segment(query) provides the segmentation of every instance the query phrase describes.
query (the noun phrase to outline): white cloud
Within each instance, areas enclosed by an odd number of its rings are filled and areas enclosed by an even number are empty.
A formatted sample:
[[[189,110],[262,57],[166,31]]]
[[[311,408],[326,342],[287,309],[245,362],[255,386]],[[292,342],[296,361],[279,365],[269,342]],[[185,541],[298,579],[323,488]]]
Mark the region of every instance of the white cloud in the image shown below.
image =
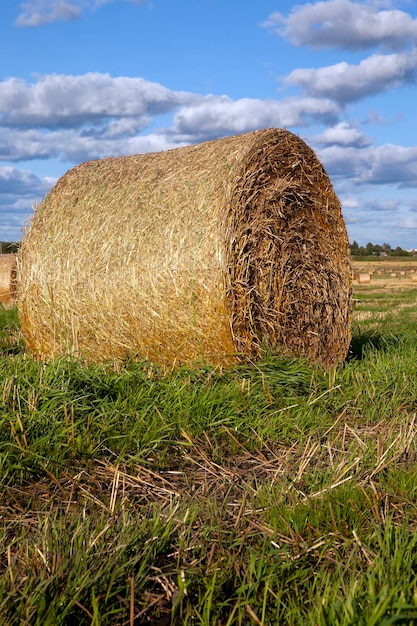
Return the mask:
[[[359,178],[360,182],[385,185],[389,184],[404,188],[417,186],[417,147],[405,147],[389,144],[385,144],[374,149],[372,160]]]
[[[388,242],[394,247],[400,244],[402,248],[415,248],[416,244],[415,234],[417,225],[417,220],[413,213],[416,209],[416,202],[411,201],[405,196],[401,196],[399,191],[396,197],[376,196],[364,197],[360,195],[341,198],[344,216],[349,229],[350,241],[357,240],[360,245],[364,245],[368,242],[381,243]]]
[[[72,21],[78,18],[81,12],[80,6],[66,0],[33,0],[29,2],[22,3],[21,8],[23,9],[16,19],[16,25],[21,27],[36,26],[47,24],[57,21]]]
[[[149,0],[90,0],[90,4],[94,6],[94,8],[97,8],[105,4],[107,4],[119,2],[129,2],[133,4],[143,4],[147,2]],[[87,4],[87,0],[83,0],[86,2]]]
[[[351,147],[343,147],[336,145],[326,147],[319,150],[319,156],[325,165],[330,177],[336,180],[349,180],[354,183],[361,186],[379,185],[384,186],[392,186],[402,189],[417,187],[417,147],[406,147],[390,144],[375,147],[371,146],[363,148]]]
[[[363,185],[393,185],[405,187],[417,186],[417,148],[404,148],[393,145],[374,147],[354,123],[341,122],[339,105],[328,99],[309,96],[285,98],[280,100],[241,99],[233,100],[227,96],[201,95],[172,91],[156,83],[151,83],[140,78],[112,77],[105,74],[92,73],[79,76],[54,75],[41,77],[33,84],[13,78],[0,83],[0,159],[4,162],[17,162],[23,160],[60,159],[68,164],[103,157],[157,151],[236,133],[273,126],[288,128],[307,126],[312,123],[328,126],[322,133],[312,137],[310,142],[317,150],[331,176]],[[166,125],[156,130],[151,127],[160,113]],[[315,86],[322,96],[326,92],[324,79]]]
[[[343,209],[356,209],[360,207],[360,202],[359,198],[355,197],[344,197],[346,198],[341,198]]]
[[[106,157],[160,151],[183,145],[190,142],[184,142],[173,133],[160,131],[142,135],[130,132],[123,132],[117,122],[106,127],[100,131],[92,129],[81,132],[77,129],[61,129],[46,133],[38,129],[31,130],[25,129],[0,129],[0,161],[13,162],[58,158],[67,163],[75,163],[88,160]]]
[[[9,166],[0,166],[0,241],[12,241],[20,239],[21,225],[27,221],[28,217],[32,214],[32,210],[36,203],[40,201],[57,180],[50,177],[40,178],[29,171]]]
[[[314,48],[342,48],[350,50],[360,50],[380,45],[395,50],[403,49],[411,43],[417,43],[417,20],[412,19],[410,15],[402,11],[381,9],[375,2],[352,2],[348,0],[329,0],[295,5],[287,17],[278,12],[272,14],[262,25],[277,35],[286,39],[296,46],[310,46]]]
[[[91,73],[79,76],[53,75],[41,76],[32,84],[16,77],[0,82],[0,161],[14,161],[58,157],[65,161],[77,161],[156,149],[162,149],[270,126],[290,127],[307,125],[312,121],[328,124],[337,123],[340,112],[339,106],[330,100],[306,97],[267,101],[247,98],[234,100],[226,96],[201,95],[184,92],[176,92],[141,78],[113,77],[106,74]],[[172,124],[154,131],[149,130],[159,115]]]
[[[226,96],[204,96],[182,92],[174,92],[156,83],[151,83],[140,78],[113,77],[97,73],[78,76],[41,76],[36,83],[30,84],[18,79],[10,79],[0,83],[0,160],[11,162],[34,159],[58,159],[70,163],[111,156],[157,151],[235,133],[273,126],[291,128],[305,126],[313,122],[329,126],[320,134],[312,137],[312,143],[317,147],[330,175],[352,181],[362,185],[384,185],[391,184],[407,187],[417,186],[417,149],[394,146],[373,147],[356,125],[339,121],[340,109],[336,103],[324,98],[296,97],[268,101],[246,98],[234,100]],[[160,113],[169,124],[156,130],[150,130],[151,125]],[[322,94],[327,91],[318,80],[317,90]]]
[[[316,85],[318,97],[309,93],[310,83],[306,83],[307,96],[268,100],[245,98],[234,100],[227,96],[203,95],[173,91],[140,78],[112,77],[106,74],[92,73],[79,76],[54,75],[38,77],[33,83],[14,78],[0,82],[0,161],[10,163],[24,160],[59,159],[69,165],[91,159],[164,150],[213,138],[270,126],[293,128],[321,124],[326,129],[306,140],[317,152],[339,192],[353,198],[352,189],[364,191],[394,187],[402,193],[417,186],[417,149],[388,144],[374,147],[355,122],[340,121],[340,96],[332,101],[326,96],[325,82],[320,74]],[[3,229],[8,219],[23,222],[36,201],[40,200],[54,183],[52,179],[39,178],[30,172],[8,165],[0,168],[0,203]],[[351,224],[354,207],[348,201],[344,206]],[[369,203],[369,214],[384,210],[384,206]],[[394,205],[385,205],[385,214],[394,209]],[[370,83],[373,65],[367,64]],[[10,221],[8,233],[17,231]],[[392,60],[406,55],[389,55]],[[349,79],[344,75],[345,87]]]
[[[137,120],[133,117],[97,120],[97,124],[86,124],[80,128],[77,122],[73,129],[60,127],[50,130],[14,126],[0,128],[0,160],[17,162],[22,160],[58,158],[67,162],[74,162],[124,154],[131,154],[162,150],[223,136],[273,126],[285,127],[295,124],[303,124],[309,116],[319,120],[336,121],[339,111],[336,105],[330,102],[308,99],[291,99],[281,102],[246,99],[234,101],[226,97],[207,96],[200,104],[183,106],[174,117],[171,126],[141,134],[144,129],[142,115]]]
[[[33,195],[34,190],[38,191],[42,185],[42,181],[35,175],[29,171],[10,166],[0,166],[0,193],[20,196],[25,195]]]
[[[172,132],[187,141],[198,141],[272,126],[285,127],[306,125],[308,120],[313,120],[329,123],[338,119],[340,111],[336,105],[328,100],[311,98],[289,98],[278,101],[244,98],[234,101],[226,96],[207,96],[199,102],[181,108],[175,115]]]
[[[57,155],[58,145],[51,147],[50,142],[54,140],[54,133],[46,135],[35,129],[20,129],[0,128],[0,161],[17,162],[22,160],[54,158]],[[60,136],[64,139],[63,135]]]
[[[377,197],[368,197],[363,201],[365,204],[367,213],[378,213],[379,215],[384,214],[390,216],[400,212],[404,205],[402,201],[394,198],[386,198],[382,199]],[[371,215],[371,219],[375,218]]]
[[[157,83],[150,82],[141,78],[115,77],[100,73],[88,73],[80,76],[64,75],[51,75],[41,76],[32,84],[18,78],[10,78],[0,83],[0,125],[16,126],[31,125],[32,127],[41,126],[49,128],[58,127],[73,127],[114,117],[130,117],[143,118],[143,126],[147,125],[150,115],[156,115],[168,112],[183,104],[201,99],[201,97],[185,92],[174,92]]]
[[[345,62],[341,62],[334,65],[315,69],[297,69],[293,71],[283,79],[284,84],[292,86],[296,85],[302,88],[309,96],[323,98],[330,98],[342,104],[351,102],[389,90],[407,84],[415,83],[417,72],[417,47],[410,54],[402,53],[386,55],[373,55],[363,60],[357,65],[351,65]]]
[[[16,20],[15,25],[21,27],[32,27],[47,24],[58,21],[72,21],[78,19],[84,10],[94,11],[102,5],[117,2],[130,2],[134,4],[142,4],[148,0],[30,0],[21,4],[21,11]]]
[[[351,146],[358,148],[362,148],[370,145],[372,141],[360,131],[358,127],[352,125],[347,122],[340,122],[335,126],[326,128],[320,135],[316,135],[313,139],[316,144],[324,146],[328,145]]]

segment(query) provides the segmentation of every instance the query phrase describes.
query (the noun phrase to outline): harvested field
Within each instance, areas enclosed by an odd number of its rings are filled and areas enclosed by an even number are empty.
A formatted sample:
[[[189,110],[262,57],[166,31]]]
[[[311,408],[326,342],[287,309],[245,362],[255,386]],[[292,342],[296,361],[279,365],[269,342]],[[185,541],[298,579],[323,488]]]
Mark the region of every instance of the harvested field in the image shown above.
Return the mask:
[[[358,283],[363,284],[369,284],[371,281],[371,275],[372,274],[363,272],[358,274],[357,279]]]
[[[354,326],[358,323],[365,323],[369,328],[378,329],[381,323],[394,323],[394,319],[406,316],[413,324],[417,323],[416,309],[417,305],[417,290],[414,278],[417,267],[417,258],[405,259],[393,258],[395,259],[382,259],[367,261],[352,259],[353,272],[358,272],[368,268],[372,275],[371,281],[367,284],[359,282],[356,277],[359,274],[354,274],[353,287],[354,299],[353,318]]]
[[[92,362],[133,357],[155,361],[165,366],[200,361],[215,364],[229,363],[241,359],[257,360],[269,348],[281,354],[303,356],[328,368],[345,359],[350,341],[350,260],[347,235],[339,201],[319,159],[300,138],[282,129],[268,129],[165,152],[93,161],[79,165],[63,176],[36,212],[19,254],[19,315],[27,345],[35,356],[48,360],[59,355],[74,354]]]
[[[349,359],[330,373],[301,361],[269,355],[255,365],[243,364],[230,369],[181,367],[162,376],[159,367],[134,361],[86,366],[77,360],[59,358],[49,364],[33,360],[21,342],[16,309],[0,311],[0,422],[1,440],[0,504],[2,557],[0,561],[0,623],[8,626],[37,625],[150,624],[161,626],[276,624],[358,625],[416,624],[417,548],[415,495],[417,491],[417,346],[415,330],[417,318],[417,287],[390,290],[370,284],[354,286],[355,319]]]
[[[371,286],[376,288],[399,289],[409,289],[417,280],[417,257],[410,257],[378,258],[374,260],[362,260],[352,256],[352,264],[353,286],[360,284],[359,275],[365,273],[370,275],[370,279]]]

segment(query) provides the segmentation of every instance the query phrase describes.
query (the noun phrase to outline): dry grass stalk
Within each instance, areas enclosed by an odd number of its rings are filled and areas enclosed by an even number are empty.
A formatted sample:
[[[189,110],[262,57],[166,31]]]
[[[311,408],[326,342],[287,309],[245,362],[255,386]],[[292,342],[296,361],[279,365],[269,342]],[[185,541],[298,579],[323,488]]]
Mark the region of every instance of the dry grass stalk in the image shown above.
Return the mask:
[[[10,307],[14,305],[16,286],[16,254],[0,254],[0,303],[6,308]]]
[[[23,332],[31,352],[46,360],[62,354],[77,354],[88,360],[124,359],[129,353],[167,366],[201,360],[216,364],[243,358],[258,359],[267,345],[284,354],[299,355],[328,367],[344,360],[349,346],[351,313],[350,262],[348,239],[339,201],[317,155],[298,137],[282,129],[268,129],[158,153],[90,161],[74,168],[61,178],[37,210],[21,247],[19,258],[19,311]]]

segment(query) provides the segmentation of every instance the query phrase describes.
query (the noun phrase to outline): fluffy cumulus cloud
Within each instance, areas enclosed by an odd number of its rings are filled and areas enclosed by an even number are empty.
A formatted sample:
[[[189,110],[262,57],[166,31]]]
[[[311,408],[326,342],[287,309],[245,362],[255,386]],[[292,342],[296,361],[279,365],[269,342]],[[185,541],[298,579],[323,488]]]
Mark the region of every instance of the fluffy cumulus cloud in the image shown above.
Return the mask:
[[[326,128],[321,134],[315,136],[313,140],[316,145],[321,146],[335,145],[344,147],[351,146],[358,148],[362,148],[371,145],[371,140],[363,134],[361,130],[355,125],[345,122],[340,122],[334,126]]]
[[[414,214],[416,202],[410,201],[406,196],[396,197],[381,197],[377,195],[363,196],[349,196],[341,198],[345,220],[348,225],[351,236],[351,241],[358,239],[363,246],[369,241],[376,243],[386,243],[400,242],[402,247],[415,247],[415,230],[417,226],[417,219]],[[364,233],[368,234],[364,240]]]
[[[116,2],[131,2],[135,4],[141,4],[147,0],[30,0],[20,5],[20,12],[16,20],[16,25],[20,27],[32,27],[47,24],[58,21],[72,21],[78,19],[84,10],[94,11],[99,7],[105,4]]]
[[[385,144],[374,149],[372,159],[367,168],[360,177],[360,182],[382,185],[394,185],[400,188],[417,187],[417,147],[406,147],[389,144]]]
[[[314,3],[296,4],[287,17],[278,12],[273,13],[262,25],[277,35],[286,39],[296,46],[310,46],[317,49],[332,48],[343,48],[349,50],[362,50],[377,46],[382,46],[396,50],[400,50],[417,41],[417,21],[408,14],[399,10],[384,9],[374,2],[353,2],[349,0],[329,0]]]
[[[400,200],[393,198],[387,198],[383,199],[376,197],[367,197],[366,202],[367,212],[373,213],[384,214],[391,216],[397,214],[401,211],[403,204]],[[375,218],[371,215],[371,219]]]
[[[381,146],[370,146],[363,148],[351,146],[332,145],[319,149],[320,156],[326,166],[329,175],[335,179],[349,180],[359,186],[369,186],[373,185],[392,186],[402,189],[413,188],[417,187],[417,147],[406,147],[390,144],[385,144]]]
[[[16,20],[16,25],[22,27],[37,26],[50,23],[57,21],[73,21],[79,17],[81,10],[80,6],[71,2],[64,0],[33,0],[29,2],[22,3],[21,7],[21,11]]]
[[[299,86],[310,96],[315,97],[330,98],[342,104],[359,100],[363,98],[385,92],[391,89],[415,82],[417,74],[417,47],[410,54],[398,53],[386,55],[373,55],[363,60],[357,65],[352,65],[343,61],[334,65],[315,69],[306,69],[302,68],[294,70],[284,78],[284,83],[289,86]]]
[[[0,240],[3,241],[19,239],[19,235],[22,224],[26,223],[33,212],[33,208],[49,190],[55,182],[56,179],[50,177],[40,178],[29,171],[10,166],[0,166]]]
[[[304,126],[313,121],[325,124],[335,124],[339,118],[340,106],[325,98],[306,97],[267,101],[247,98],[233,100],[226,96],[203,95],[172,91],[157,83],[152,83],[141,78],[113,77],[106,74],[91,73],[79,76],[57,75],[41,76],[33,83],[12,77],[0,83],[0,160],[14,162],[31,159],[60,158],[65,161],[77,161],[114,155],[155,151],[230,134],[271,126],[291,127]],[[158,116],[171,117],[171,126],[150,130]]]
[[[289,98],[278,101],[272,101],[244,98],[235,101],[226,96],[207,96],[200,102],[186,107],[182,107],[175,116],[172,132],[182,140],[192,141],[215,138],[220,136],[274,126],[285,127],[306,125],[308,119],[329,123],[337,120],[340,112],[339,107],[326,99],[302,98]]]
[[[406,187],[417,186],[417,148],[403,148],[394,145],[375,147],[354,123],[340,122],[340,104],[324,96],[329,95],[318,79],[316,88],[321,97],[309,94],[305,97],[293,97],[267,101],[247,98],[233,100],[227,96],[201,95],[172,91],[156,83],[151,83],[140,78],[114,77],[103,74],[94,73],[77,76],[56,75],[39,77],[32,85],[20,79],[8,79],[0,84],[0,162],[16,163],[23,160],[60,159],[66,163],[71,163],[110,156],[157,151],[231,134],[272,126],[292,128],[321,124],[325,130],[308,140],[316,147],[331,176],[346,178],[360,184],[394,184]],[[154,121],[161,114],[165,125],[159,125]],[[3,170],[3,187],[6,179]]]
[[[45,182],[29,171],[10,166],[0,166],[0,194],[12,197],[14,195],[21,197],[22,196],[30,196],[42,189]],[[50,183],[49,178],[45,183]]]
[[[16,163],[22,161],[58,159],[68,164],[99,158],[164,150],[184,144],[178,143],[174,137],[169,138],[165,133],[158,131],[144,135],[134,132],[135,124],[125,124],[124,120],[110,123],[102,128],[68,129],[62,129],[46,132],[42,129],[22,129],[10,128],[0,129],[0,161]]]
[[[341,106],[345,101],[344,91],[365,89],[366,81],[361,81],[354,68],[339,78],[337,72],[330,78],[329,67],[311,71],[315,75],[299,74],[308,70],[295,70],[287,79],[303,88],[307,95],[273,100],[246,98],[234,100],[227,96],[201,95],[184,92],[176,92],[141,78],[113,77],[106,74],[92,73],[78,76],[58,75],[41,76],[32,84],[16,77],[0,82],[0,161],[12,163],[32,159],[60,159],[68,163],[115,155],[156,151],[231,134],[272,126],[292,128],[321,124],[325,129],[311,139],[328,162],[332,173],[344,175],[360,183],[371,182],[378,184],[396,181],[405,186],[417,185],[416,156],[412,149],[393,146],[373,148],[369,140],[354,123],[340,122]],[[362,70],[368,77],[368,88],[372,74],[378,86],[397,75],[399,55],[391,55],[363,65]],[[157,119],[160,114],[165,125],[158,125]]]
[[[392,115],[379,107],[381,99],[375,98],[371,112],[349,104],[415,83],[417,78],[417,20],[404,11],[394,9],[390,0],[312,0],[302,3],[293,3],[288,14],[272,13],[263,26],[292,44],[317,50],[334,49],[331,53],[319,52],[313,59],[331,58],[328,66],[304,67],[300,64],[280,80],[280,86],[288,90],[277,99],[243,98],[233,99],[227,95],[205,95],[168,89],[161,84],[138,77],[117,76],[96,72],[79,75],[54,74],[35,76],[31,82],[15,76],[0,81],[0,239],[16,238],[11,235],[55,182],[18,167],[21,162],[49,160],[54,173],[79,162],[96,158],[158,151],[232,134],[273,126],[303,131],[303,138],[316,150],[342,199],[349,223],[363,220],[358,214],[397,216],[404,200],[393,202],[379,197],[377,192],[405,197],[417,186],[417,147],[403,147],[394,143],[376,146],[351,116],[352,111],[371,125],[386,123],[384,115]],[[149,0],[27,0],[21,3],[16,25],[23,27],[46,25],[58,21],[76,20],[108,3],[127,2],[142,4]],[[335,49],[349,51],[336,63]],[[402,213],[402,228],[409,228],[412,220],[406,224]],[[371,50],[364,59],[357,52]],[[406,106],[398,114],[411,115]],[[364,197],[377,191],[373,201]],[[407,213],[414,218],[415,204]]]
[[[417,77],[417,20],[404,11],[392,9],[390,1],[366,0],[361,1],[343,0],[319,0],[321,1],[294,5],[289,14],[273,13],[263,25],[277,35],[288,40],[296,46],[308,46],[316,49],[337,48],[355,52],[371,48],[378,48],[374,53],[356,63],[350,63],[345,60],[330,65],[318,67],[298,67],[280,79],[283,86],[289,88],[298,88],[303,96],[310,99],[332,101],[345,110],[347,105],[406,86],[415,85]],[[331,128],[321,137],[324,142],[331,137],[335,139],[335,145],[339,145],[339,141],[349,142],[352,137],[352,129],[348,132],[339,128]],[[369,114],[369,123],[383,123],[383,118],[376,110]],[[356,146],[364,148],[363,137],[355,136]]]
[[[18,78],[10,78],[0,83],[0,126],[17,126],[74,127],[114,117],[120,118],[133,117],[142,119],[144,127],[149,121],[149,116],[166,113],[182,104],[196,101],[200,97],[184,92],[174,92],[156,83],[147,81],[141,78],[121,77],[112,77],[107,74],[97,73],[90,73],[79,76],[63,75],[54,75],[40,76],[35,83],[30,83]]]

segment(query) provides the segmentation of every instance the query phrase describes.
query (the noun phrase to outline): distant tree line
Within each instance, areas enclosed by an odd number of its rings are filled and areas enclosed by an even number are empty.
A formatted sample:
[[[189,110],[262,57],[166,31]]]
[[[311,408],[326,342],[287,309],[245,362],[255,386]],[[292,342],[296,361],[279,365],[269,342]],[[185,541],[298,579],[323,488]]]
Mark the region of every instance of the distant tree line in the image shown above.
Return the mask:
[[[359,246],[357,242],[353,241],[350,245],[350,251],[352,256],[413,256],[417,254],[417,251],[409,251],[405,250],[398,246],[395,249],[391,248],[390,244],[385,243],[381,245],[377,244],[374,244],[370,242],[365,245],[367,246]]]
[[[359,246],[357,242],[353,241],[350,245],[350,251],[352,256],[413,256],[417,255],[417,251],[407,251],[398,246],[394,249],[391,248],[390,244],[385,243],[381,245],[379,244],[367,243],[366,246]],[[11,253],[17,253],[20,243],[18,242],[0,242],[0,254]]]
[[[16,253],[18,250],[19,246],[19,242],[0,242],[0,252],[1,254],[10,253]]]

